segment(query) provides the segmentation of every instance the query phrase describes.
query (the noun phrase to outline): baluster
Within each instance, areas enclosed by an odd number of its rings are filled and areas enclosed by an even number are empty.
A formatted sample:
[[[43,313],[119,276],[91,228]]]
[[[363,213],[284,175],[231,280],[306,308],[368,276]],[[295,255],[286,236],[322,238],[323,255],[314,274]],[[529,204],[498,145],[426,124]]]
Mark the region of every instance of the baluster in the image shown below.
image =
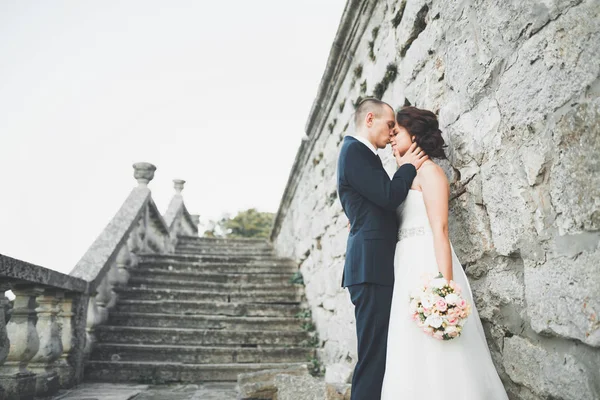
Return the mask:
[[[51,289],[47,289],[36,298],[38,306],[35,310],[37,313],[37,321],[36,328],[39,339],[39,350],[30,361],[29,369],[36,374],[36,395],[42,395],[54,393],[59,390],[59,381],[57,372],[53,370],[54,363],[61,355],[63,351],[61,336],[61,331],[57,316],[60,312],[60,304],[65,294]]]
[[[36,297],[43,293],[43,288],[16,284],[12,289],[15,296],[13,309],[10,320],[6,326],[6,330],[10,346],[6,361],[0,367],[0,384],[9,396],[17,394],[23,398],[34,397],[36,386],[35,374],[27,368],[30,361],[36,354],[39,348],[39,337],[35,326],[36,316]]]
[[[6,321],[7,315],[5,315],[9,301],[7,297],[5,297],[5,292],[12,287],[8,284],[3,282],[0,286],[0,365],[2,365],[6,359],[9,351],[10,343],[6,328]]]
[[[99,311],[99,307],[97,306],[96,293],[92,293],[88,301],[88,305],[86,325],[86,337],[84,349],[84,354],[86,359],[88,358],[92,350],[93,346],[96,341],[95,332],[95,327],[99,325],[101,321],[101,315]]]
[[[58,374],[61,387],[69,387],[73,384],[74,372],[68,361],[68,357],[72,348],[73,342],[73,327],[72,323],[73,313],[73,298],[69,296],[65,296],[62,300],[59,306],[58,322],[60,326],[62,349],[62,353],[59,358],[55,363],[54,369]]]
[[[130,259],[129,264],[129,269],[133,269],[137,267],[138,263],[139,263],[137,254],[140,250],[140,248],[137,244],[135,231],[133,231],[129,236],[126,246],[128,247],[129,255]]]
[[[118,252],[114,266],[116,270],[112,281],[110,282],[113,287],[116,286],[122,287],[126,286],[130,276],[129,270],[131,261],[131,257],[128,245],[127,244],[123,244]]]
[[[8,355],[10,344],[9,338],[6,329],[6,318],[8,317],[5,312],[9,303],[8,297],[5,297],[5,292],[12,287],[8,284],[3,282],[0,286],[0,365],[1,367]],[[3,380],[0,374],[0,399],[5,399],[7,395],[6,391],[3,386]]]
[[[116,260],[111,263],[111,266],[105,278],[107,287],[106,293],[107,293],[108,300],[105,305],[106,313],[106,319],[102,322],[105,322],[108,318],[110,311],[116,304],[118,296],[114,289],[119,283],[119,270],[118,265]]]
[[[100,317],[98,324],[104,324],[108,319],[108,310],[112,300],[113,294],[112,287],[109,282],[109,274],[107,273],[102,280],[98,288],[98,293],[96,296],[96,301],[97,311]]]

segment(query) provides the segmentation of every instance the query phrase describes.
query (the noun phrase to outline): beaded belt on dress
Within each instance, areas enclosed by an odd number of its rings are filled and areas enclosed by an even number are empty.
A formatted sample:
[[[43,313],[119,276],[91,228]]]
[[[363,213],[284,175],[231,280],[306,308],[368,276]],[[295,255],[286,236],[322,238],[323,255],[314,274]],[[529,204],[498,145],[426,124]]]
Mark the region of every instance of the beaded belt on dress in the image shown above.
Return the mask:
[[[421,236],[425,234],[425,227],[420,226],[422,227],[414,227],[410,228],[400,229],[397,236],[398,241],[401,241],[407,238],[417,236]]]

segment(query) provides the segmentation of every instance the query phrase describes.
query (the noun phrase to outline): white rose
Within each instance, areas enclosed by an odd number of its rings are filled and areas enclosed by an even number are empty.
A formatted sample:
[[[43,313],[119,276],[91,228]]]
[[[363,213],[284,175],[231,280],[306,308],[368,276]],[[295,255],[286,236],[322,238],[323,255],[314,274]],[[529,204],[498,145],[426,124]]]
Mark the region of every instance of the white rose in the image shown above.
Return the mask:
[[[457,328],[454,326],[449,326],[445,328],[445,333],[449,334],[451,333],[458,332]]]
[[[432,307],[434,303],[434,297],[430,295],[426,295],[421,298],[421,302],[424,308],[428,308],[428,309]]]
[[[451,294],[446,295],[445,300],[447,304],[449,304],[454,305],[460,298],[457,294],[453,293],[449,293]]]
[[[409,305],[409,310],[413,313],[417,311],[418,307],[418,302],[416,300],[412,300]]]
[[[440,289],[444,287],[447,283],[447,281],[443,278],[437,278],[433,280],[432,281],[431,283],[433,287]]]
[[[443,319],[438,315],[434,314],[426,318],[425,324],[430,326],[434,328],[438,328],[442,325]]]

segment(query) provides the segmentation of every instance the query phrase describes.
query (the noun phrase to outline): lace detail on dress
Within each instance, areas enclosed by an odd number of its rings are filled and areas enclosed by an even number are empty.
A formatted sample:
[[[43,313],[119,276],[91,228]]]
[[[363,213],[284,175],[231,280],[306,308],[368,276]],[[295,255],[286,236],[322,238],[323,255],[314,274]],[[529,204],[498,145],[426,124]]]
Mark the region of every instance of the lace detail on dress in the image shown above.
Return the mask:
[[[417,236],[421,236],[425,234],[425,228],[423,227],[411,227],[413,228],[399,229],[397,237],[398,241],[401,241],[407,238]]]

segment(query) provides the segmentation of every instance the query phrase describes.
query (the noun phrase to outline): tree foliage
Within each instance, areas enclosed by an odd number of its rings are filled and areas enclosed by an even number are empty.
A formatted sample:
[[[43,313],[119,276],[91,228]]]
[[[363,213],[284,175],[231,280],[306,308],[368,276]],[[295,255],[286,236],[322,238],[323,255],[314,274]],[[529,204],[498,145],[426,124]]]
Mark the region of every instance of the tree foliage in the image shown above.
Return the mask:
[[[212,229],[207,230],[203,236],[207,237],[248,238],[268,238],[272,228],[274,220],[274,213],[260,212],[253,208],[247,210],[239,212],[234,218],[225,217],[214,223]]]

